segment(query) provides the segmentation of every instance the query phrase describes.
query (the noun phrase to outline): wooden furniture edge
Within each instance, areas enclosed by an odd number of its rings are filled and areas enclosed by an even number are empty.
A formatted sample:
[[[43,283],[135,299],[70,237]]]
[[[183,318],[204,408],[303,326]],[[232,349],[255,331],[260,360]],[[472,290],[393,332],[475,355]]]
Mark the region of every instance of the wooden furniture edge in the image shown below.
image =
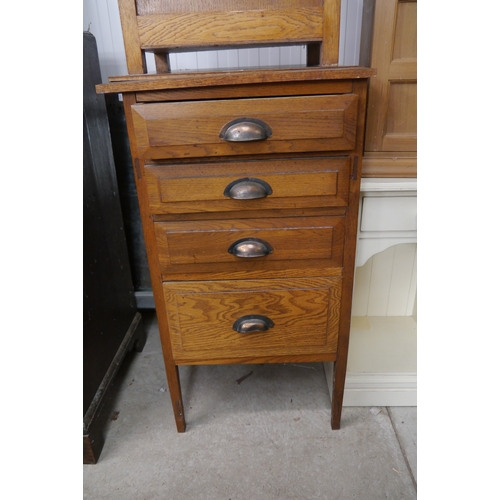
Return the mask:
[[[359,79],[368,78],[376,75],[376,70],[372,68],[352,67],[344,67],[324,68],[319,67],[315,68],[287,69],[270,69],[227,71],[204,73],[194,73],[188,72],[164,74],[134,75],[122,76],[109,78],[110,83],[97,85],[96,90],[98,94],[145,91],[152,90],[166,90],[170,89],[215,86],[222,86],[238,84],[271,83],[336,79]]]
[[[353,91],[359,96],[356,143],[351,155],[352,162],[350,182],[350,198],[347,210],[344,240],[344,255],[342,289],[342,299],[340,309],[340,317],[337,350],[337,357],[334,364],[333,377],[333,395],[331,405],[331,430],[340,430],[346,373],[352,309],[352,298],[354,283],[357,226],[358,226],[361,174],[363,170],[362,161],[364,138],[364,129],[368,88],[361,82],[354,82]]]
[[[113,397],[116,390],[112,385],[127,353],[133,350],[137,352],[142,352],[146,339],[146,335],[142,314],[137,311],[130,324],[126,334],[98,389],[90,405],[83,418],[83,464],[96,464],[98,460],[104,445],[104,436],[102,430],[103,424],[102,419],[108,416],[106,410],[106,402]]]
[[[417,178],[417,158],[416,154],[400,153],[396,152],[372,153],[372,154],[365,152],[363,159],[363,171],[362,178],[377,177],[406,178]]]

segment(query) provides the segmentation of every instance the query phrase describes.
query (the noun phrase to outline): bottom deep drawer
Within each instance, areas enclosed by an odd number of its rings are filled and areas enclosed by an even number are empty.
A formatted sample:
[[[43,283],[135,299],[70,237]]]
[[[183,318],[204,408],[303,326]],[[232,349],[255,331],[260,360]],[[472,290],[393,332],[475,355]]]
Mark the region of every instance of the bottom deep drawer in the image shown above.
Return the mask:
[[[220,360],[232,358],[256,358],[270,356],[328,354],[335,354],[338,334],[342,277],[316,278],[218,281],[206,282],[165,282],[163,286],[173,355],[176,362]]]

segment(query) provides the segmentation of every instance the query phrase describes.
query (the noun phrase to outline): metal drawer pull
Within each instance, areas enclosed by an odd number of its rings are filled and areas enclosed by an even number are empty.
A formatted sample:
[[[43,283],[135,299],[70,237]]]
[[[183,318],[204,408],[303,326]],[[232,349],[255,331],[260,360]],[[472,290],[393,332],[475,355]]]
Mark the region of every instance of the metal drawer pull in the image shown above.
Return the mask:
[[[241,317],[235,321],[233,325],[233,329],[238,332],[245,334],[245,333],[260,332],[268,330],[270,328],[274,327],[274,322],[269,318],[265,316],[261,315],[247,315]]]
[[[244,200],[264,198],[273,193],[271,186],[266,182],[260,179],[254,178],[243,178],[234,181],[227,185],[224,191],[224,196],[234,199]]]
[[[267,242],[263,240],[256,238],[244,238],[236,241],[232,243],[228,249],[228,253],[229,253],[237,257],[246,258],[251,258],[262,257],[274,252],[271,245]]]
[[[227,123],[222,129],[219,135],[221,139],[232,142],[244,142],[264,140],[272,136],[272,131],[271,127],[261,120],[250,118],[238,118]]]

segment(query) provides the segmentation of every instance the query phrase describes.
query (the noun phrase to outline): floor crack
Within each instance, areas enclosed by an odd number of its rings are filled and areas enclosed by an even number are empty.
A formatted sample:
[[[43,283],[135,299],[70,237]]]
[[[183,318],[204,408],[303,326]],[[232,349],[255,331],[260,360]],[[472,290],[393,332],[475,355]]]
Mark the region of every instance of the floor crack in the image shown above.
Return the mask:
[[[417,483],[414,477],[413,472],[408,460],[402,444],[400,439],[395,425],[393,416],[390,410],[390,407],[386,407],[387,412],[393,429],[399,446],[401,451],[406,465],[413,483],[415,490],[417,490]]]

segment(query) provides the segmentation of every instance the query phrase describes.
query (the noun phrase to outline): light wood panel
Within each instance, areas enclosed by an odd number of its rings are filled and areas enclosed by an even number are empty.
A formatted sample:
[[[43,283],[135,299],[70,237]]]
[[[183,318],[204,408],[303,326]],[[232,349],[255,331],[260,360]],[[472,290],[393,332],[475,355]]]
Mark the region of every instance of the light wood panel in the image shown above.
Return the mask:
[[[371,66],[377,69],[377,76],[370,80],[365,149],[366,153],[386,153],[385,164],[381,164],[382,156],[377,162],[366,158],[364,176],[386,175],[391,176],[401,176],[416,175],[416,169],[409,170],[405,158],[399,159],[401,153],[412,153],[416,158],[417,144],[417,2],[409,0],[376,0],[373,30],[373,43],[371,55]]]

